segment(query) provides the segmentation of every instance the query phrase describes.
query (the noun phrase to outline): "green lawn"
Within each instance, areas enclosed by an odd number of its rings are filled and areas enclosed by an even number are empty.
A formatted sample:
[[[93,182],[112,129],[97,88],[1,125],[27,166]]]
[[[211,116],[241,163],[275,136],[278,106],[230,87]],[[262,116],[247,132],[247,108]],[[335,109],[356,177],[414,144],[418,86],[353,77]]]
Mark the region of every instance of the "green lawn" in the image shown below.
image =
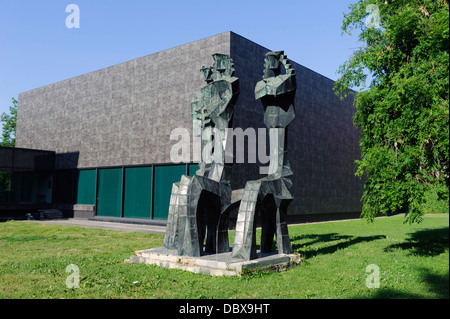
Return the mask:
[[[256,273],[240,277],[214,277],[142,264],[127,264],[123,262],[136,250],[162,246],[163,236],[139,233],[122,232],[16,221],[0,223],[0,298],[209,298],[449,298],[449,280],[449,214],[426,215],[423,223],[416,225],[403,224],[403,215],[376,219],[372,225],[360,220],[290,226],[289,228],[293,249],[305,258],[302,266],[280,273]],[[66,268],[70,263],[79,266],[81,280],[79,289],[66,288]],[[366,272],[366,267],[371,264],[378,266],[380,288],[366,288],[366,277],[375,273]]]

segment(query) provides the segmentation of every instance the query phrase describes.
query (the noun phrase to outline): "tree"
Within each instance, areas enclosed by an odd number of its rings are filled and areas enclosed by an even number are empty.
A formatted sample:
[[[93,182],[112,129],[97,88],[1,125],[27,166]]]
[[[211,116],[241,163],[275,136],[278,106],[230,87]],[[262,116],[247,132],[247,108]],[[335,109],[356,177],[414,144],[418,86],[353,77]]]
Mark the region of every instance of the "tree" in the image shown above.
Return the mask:
[[[9,108],[11,114],[3,113],[0,117],[0,121],[3,123],[2,128],[2,141],[0,142],[0,146],[15,147],[16,126],[17,118],[17,113],[18,101],[14,98],[12,98],[12,104]]]
[[[16,121],[17,119],[17,109],[18,103],[16,99],[12,98],[12,106],[9,107],[10,113],[9,115],[5,113],[1,114],[0,118],[0,122],[2,122],[2,139],[0,142],[0,146],[13,147],[15,146]],[[11,189],[11,180],[12,176],[10,172],[4,172],[0,171],[0,202],[8,201],[8,193]]]
[[[335,84],[335,92],[343,98],[351,93],[351,87],[363,87],[355,96],[354,103],[356,109],[354,124],[360,131],[361,160],[357,160],[357,175],[365,177],[362,216],[371,221],[380,213],[405,212],[405,221],[420,222],[427,210],[448,210],[449,164],[449,9],[447,1],[413,0],[362,0],[349,6],[350,12],[344,15],[342,31],[349,34],[356,28],[360,31],[359,39],[363,45],[337,70],[340,77]],[[365,82],[370,78],[372,82],[366,87]]]

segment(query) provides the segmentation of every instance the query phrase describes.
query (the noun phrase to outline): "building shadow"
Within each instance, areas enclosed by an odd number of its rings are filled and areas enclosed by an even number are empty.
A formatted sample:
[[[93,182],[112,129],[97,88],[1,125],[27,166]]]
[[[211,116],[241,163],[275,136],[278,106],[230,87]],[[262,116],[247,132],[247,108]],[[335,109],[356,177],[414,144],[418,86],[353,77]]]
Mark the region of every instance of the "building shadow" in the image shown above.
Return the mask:
[[[58,153],[55,157],[54,184],[53,195],[53,203],[54,207],[61,211],[65,218],[74,218],[73,205],[76,203],[78,194],[78,180],[79,172],[78,168],[79,156],[80,155],[79,151],[73,151],[75,152]]]
[[[45,210],[46,218],[59,218],[60,214],[55,214],[55,204],[62,203],[72,206],[77,195],[77,169],[79,157],[79,151],[57,154],[53,151],[29,149],[0,147],[0,221],[6,221],[12,219],[19,220],[31,218],[40,218]]]
[[[78,151],[75,151],[71,152],[59,153],[55,154],[55,162],[54,166],[55,170],[60,170],[77,169],[79,160],[80,152]]]
[[[383,235],[365,236],[360,236],[358,237],[346,235],[340,235],[336,233],[328,233],[326,234],[310,234],[295,236],[291,238],[291,244],[294,251],[299,253],[307,259],[318,255],[331,254],[337,251],[337,250],[346,248],[356,244],[387,238]],[[336,241],[340,241],[333,245],[327,245],[327,246],[312,250],[305,249],[314,244],[319,243],[324,243],[333,242]]]
[[[394,244],[388,246],[383,250],[386,252],[390,252],[394,250],[400,249],[409,251],[409,254],[413,255],[422,256],[436,256],[443,253],[449,249],[449,227],[441,227],[443,228],[430,229],[426,229],[418,231],[408,234],[409,237],[403,242]]]

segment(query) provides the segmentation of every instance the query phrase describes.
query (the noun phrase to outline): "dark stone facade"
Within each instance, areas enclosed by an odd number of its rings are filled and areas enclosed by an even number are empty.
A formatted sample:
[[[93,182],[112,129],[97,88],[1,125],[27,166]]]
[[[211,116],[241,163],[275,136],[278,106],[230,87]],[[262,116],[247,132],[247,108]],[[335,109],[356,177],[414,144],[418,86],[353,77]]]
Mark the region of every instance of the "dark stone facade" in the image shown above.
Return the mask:
[[[106,68],[19,94],[19,102],[16,143],[18,147],[52,150],[56,152],[56,169],[170,163],[170,150],[177,141],[171,141],[169,135],[174,128],[181,127],[189,129],[192,137],[191,101],[193,94],[205,84],[199,68],[211,65],[213,53],[230,54],[235,63],[236,75],[240,80],[240,95],[235,108],[234,127],[249,128],[264,128],[262,104],[254,98],[255,83],[261,80],[265,53],[270,50],[232,32],[227,32]],[[290,61],[297,74],[297,90],[295,102],[296,118],[288,128],[288,155],[293,171],[293,191],[295,198],[288,211],[292,215],[360,212],[361,208],[362,182],[355,175],[355,160],[360,157],[358,132],[351,121],[355,112],[351,98],[341,101],[332,91],[333,81],[294,62]],[[260,178],[258,164],[234,164],[233,169],[233,188],[243,187],[246,180]],[[270,48],[277,51],[284,48]],[[291,52],[285,52],[289,58]]]

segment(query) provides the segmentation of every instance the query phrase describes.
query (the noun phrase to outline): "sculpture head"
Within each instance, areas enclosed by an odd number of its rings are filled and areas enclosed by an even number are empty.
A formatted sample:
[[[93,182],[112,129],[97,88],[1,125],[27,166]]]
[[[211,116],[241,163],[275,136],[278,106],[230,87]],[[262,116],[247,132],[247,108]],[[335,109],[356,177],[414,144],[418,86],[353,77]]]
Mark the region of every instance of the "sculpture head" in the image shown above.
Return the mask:
[[[212,78],[213,80],[217,80],[222,78],[225,77],[232,77],[234,74],[234,64],[232,59],[226,54],[216,53],[212,55],[212,56],[214,60],[214,63],[212,67],[213,71]]]
[[[225,54],[216,53],[212,55],[212,56],[214,60],[214,68],[220,72],[224,72],[227,68],[227,60],[229,60],[229,56]]]
[[[204,67],[204,65],[200,71],[202,72],[206,82],[209,83],[213,81],[212,77],[213,69],[212,67]]]
[[[266,53],[265,60],[265,67],[264,78],[267,78],[272,76],[272,71],[274,75],[275,77],[281,73],[280,68],[280,59],[281,57],[284,53],[284,51],[271,51]]]

